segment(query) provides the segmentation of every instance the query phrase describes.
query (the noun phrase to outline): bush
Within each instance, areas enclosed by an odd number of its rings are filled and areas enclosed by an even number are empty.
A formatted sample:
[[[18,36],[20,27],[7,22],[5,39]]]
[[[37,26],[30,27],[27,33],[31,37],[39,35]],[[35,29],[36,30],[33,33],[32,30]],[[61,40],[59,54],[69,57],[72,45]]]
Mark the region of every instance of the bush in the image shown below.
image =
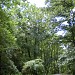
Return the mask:
[[[25,63],[24,64],[22,71],[22,74],[24,75],[28,74],[27,75],[29,74],[38,75],[44,75],[44,70],[43,61],[40,59],[34,59],[36,60],[32,60]]]

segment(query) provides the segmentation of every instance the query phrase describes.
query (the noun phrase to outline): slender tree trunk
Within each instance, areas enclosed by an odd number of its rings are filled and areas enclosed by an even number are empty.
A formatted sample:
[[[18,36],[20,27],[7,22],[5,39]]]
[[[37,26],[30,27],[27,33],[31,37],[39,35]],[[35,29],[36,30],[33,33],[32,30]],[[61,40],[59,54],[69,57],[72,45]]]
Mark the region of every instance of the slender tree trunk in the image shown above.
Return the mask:
[[[29,46],[28,48],[27,46],[27,50],[29,58],[31,59],[30,50]],[[25,40],[26,40],[26,45],[28,42],[27,37]]]

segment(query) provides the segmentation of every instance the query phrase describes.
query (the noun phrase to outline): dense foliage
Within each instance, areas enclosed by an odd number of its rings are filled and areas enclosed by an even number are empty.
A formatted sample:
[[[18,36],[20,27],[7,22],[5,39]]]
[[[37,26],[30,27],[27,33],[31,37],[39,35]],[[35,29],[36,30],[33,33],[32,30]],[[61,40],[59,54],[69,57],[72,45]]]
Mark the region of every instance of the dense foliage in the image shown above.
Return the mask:
[[[46,3],[47,7],[38,8],[34,5],[31,5],[28,1],[24,0],[0,0],[0,53],[1,59],[0,66],[1,70],[0,75],[37,75],[41,75],[60,74],[70,74],[74,75],[75,73],[75,11],[72,9],[75,9],[75,1],[73,0],[46,0]],[[58,34],[59,31],[64,31],[64,36],[63,34],[61,35]],[[64,25],[64,22],[67,22],[67,24],[65,23]]]
[[[36,60],[32,60],[25,63],[22,70],[22,74],[25,75],[31,74],[36,75],[44,75],[45,74],[44,69],[43,61],[40,59],[34,59]]]

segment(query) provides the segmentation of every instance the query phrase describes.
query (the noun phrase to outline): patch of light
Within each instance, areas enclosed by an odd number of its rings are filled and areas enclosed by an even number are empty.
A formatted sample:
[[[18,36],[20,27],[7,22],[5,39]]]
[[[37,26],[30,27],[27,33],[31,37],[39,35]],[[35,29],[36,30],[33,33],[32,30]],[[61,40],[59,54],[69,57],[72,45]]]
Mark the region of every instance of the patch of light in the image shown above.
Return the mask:
[[[58,35],[62,35],[63,37],[66,33],[67,32],[62,30],[60,32],[59,30],[56,34]]]
[[[75,6],[73,9],[73,12],[75,12]]]
[[[68,26],[69,24],[68,25],[67,21],[64,22],[60,24],[63,26]]]
[[[65,18],[63,17],[55,17],[55,19],[58,21],[56,22],[61,21],[65,20]]]
[[[29,0],[27,1],[34,5],[36,5],[36,7],[45,7],[46,5],[45,4],[45,0]]]
[[[57,22],[66,20],[66,18],[65,17],[57,16],[58,17],[54,17],[51,22]]]
[[[68,48],[65,46],[63,45],[65,44],[63,44],[59,47],[62,47],[64,50]]]

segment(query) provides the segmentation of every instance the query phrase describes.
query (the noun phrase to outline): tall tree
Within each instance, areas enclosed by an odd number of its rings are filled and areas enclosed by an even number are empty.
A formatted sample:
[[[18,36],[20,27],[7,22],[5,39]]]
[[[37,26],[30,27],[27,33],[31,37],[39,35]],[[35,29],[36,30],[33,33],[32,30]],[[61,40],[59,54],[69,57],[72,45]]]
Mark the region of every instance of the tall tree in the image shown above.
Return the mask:
[[[64,37],[62,36],[61,35],[59,41],[63,41],[59,43],[62,44],[60,45],[64,44],[63,48],[65,45],[66,48],[64,52],[67,56],[66,55],[66,59],[65,56],[61,59],[65,59],[62,61],[66,60],[66,61],[65,65],[66,64],[69,64],[69,60],[68,62],[67,60],[72,58],[69,57],[68,59],[68,57],[69,53],[71,57],[73,52],[74,52],[74,49],[75,45],[74,47],[75,43],[74,44],[75,40],[74,37],[75,39],[75,32],[74,34],[75,26],[74,28],[75,25],[74,20],[75,22],[74,18],[75,16],[74,15],[75,13],[73,12],[72,12],[75,6],[74,3],[75,5],[75,1],[73,0],[57,0],[59,1],[55,0],[46,0],[46,4],[48,5],[47,9],[48,13],[50,10],[52,12],[52,16],[54,16],[51,18],[54,18],[52,22],[53,24],[54,26],[55,24],[55,28],[57,26],[61,28],[61,30],[66,30],[67,32]],[[64,21],[60,20],[61,21],[57,21],[57,19],[55,19],[56,17],[59,18],[59,17],[63,17],[66,19]],[[64,22],[67,21],[68,25],[67,27],[65,23],[64,26],[62,23]],[[67,71],[66,72],[68,73],[70,69],[67,67]],[[75,59],[74,56],[74,54],[72,60],[71,61]],[[74,74],[74,71],[72,71],[70,72]],[[72,66],[74,63],[73,61],[73,63]],[[71,54],[70,52],[71,50]],[[70,64],[69,66],[71,66]]]

